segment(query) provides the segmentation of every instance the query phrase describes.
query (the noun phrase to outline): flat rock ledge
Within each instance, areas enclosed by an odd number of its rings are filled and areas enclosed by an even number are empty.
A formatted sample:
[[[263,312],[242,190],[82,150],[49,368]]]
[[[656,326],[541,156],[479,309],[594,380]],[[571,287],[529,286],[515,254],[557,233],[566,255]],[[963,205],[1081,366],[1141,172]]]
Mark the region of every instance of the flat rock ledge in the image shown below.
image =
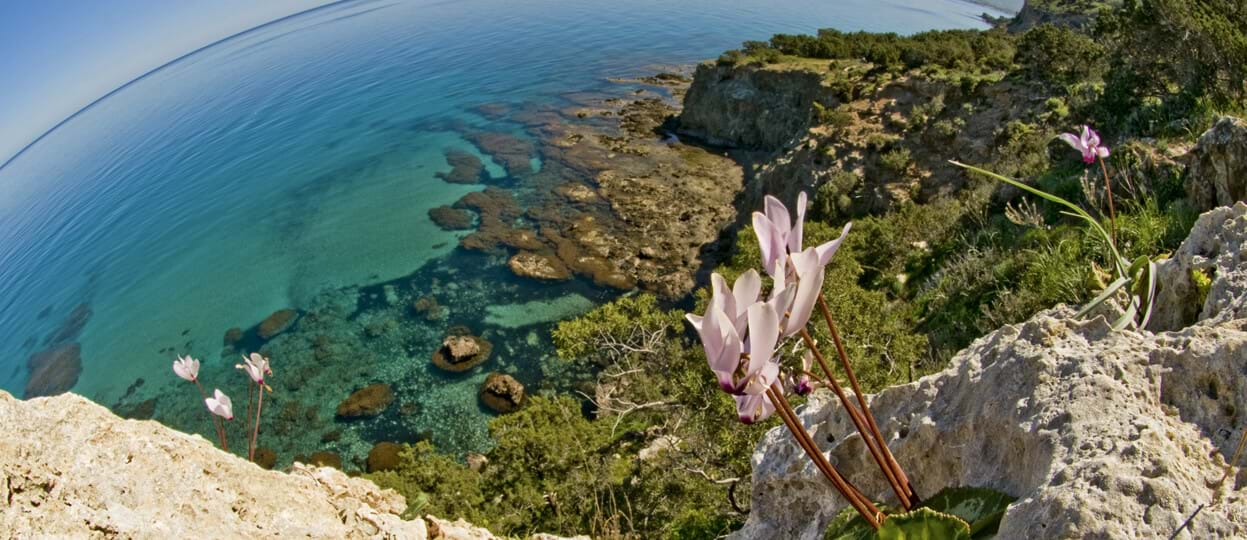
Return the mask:
[[[406,508],[404,497],[391,490],[382,490],[368,480],[349,477],[336,469],[295,464],[289,472],[267,471],[236,456],[219,451],[204,438],[179,432],[152,421],[123,420],[101,406],[73,393],[22,401],[0,390],[0,473],[0,531],[17,538],[295,538],[494,539],[489,531],[464,522],[443,520],[430,516],[406,521],[399,516]]]
[[[1156,306],[1165,321],[1181,320],[1172,312],[1199,313],[1198,319],[1167,331],[1112,331],[1103,316],[1083,321],[1072,319],[1074,309],[1064,306],[1043,312],[1021,324],[1006,326],[978,340],[957,355],[946,370],[870,397],[871,406],[889,445],[923,497],[950,486],[986,486],[1018,497],[1002,519],[998,538],[1247,538],[1247,494],[1240,490],[1247,481],[1247,473],[1226,466],[1247,423],[1239,412],[1247,403],[1247,277],[1240,266],[1240,250],[1247,235],[1247,204],[1204,213],[1184,245],[1162,269],[1216,268],[1202,311],[1179,304],[1195,301],[1187,290],[1170,290]],[[846,504],[816,471],[783,426],[769,431],[753,453],[752,504],[747,524],[732,537],[742,539],[816,539]],[[828,391],[818,391],[797,413],[838,469],[870,497],[896,502],[837,400]]]

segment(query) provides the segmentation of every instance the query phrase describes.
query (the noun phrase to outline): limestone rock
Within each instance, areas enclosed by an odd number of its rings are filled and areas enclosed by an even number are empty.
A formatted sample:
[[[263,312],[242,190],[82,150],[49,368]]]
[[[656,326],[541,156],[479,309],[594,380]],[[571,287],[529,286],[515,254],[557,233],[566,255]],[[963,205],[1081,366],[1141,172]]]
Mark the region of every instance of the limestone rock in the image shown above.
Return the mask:
[[[435,176],[444,180],[449,183],[460,184],[473,184],[481,182],[486,177],[483,163],[477,156],[463,150],[451,148],[445,151],[446,162],[452,167],[451,172],[447,173],[438,172]]]
[[[243,330],[239,327],[232,327],[225,332],[223,339],[223,346],[232,348],[243,339]]]
[[[353,479],[336,470],[293,465],[290,474],[264,470],[242,458],[221,452],[202,437],[177,432],[152,421],[121,420],[100,406],[74,394],[20,401],[0,390],[0,471],[7,480],[0,485],[0,530],[15,537],[242,538],[427,538],[424,520],[404,521],[399,516],[407,506],[402,496],[361,479]]]
[[[693,81],[684,100],[684,108],[679,117],[679,132],[715,144],[765,150],[775,150],[785,147],[804,134],[811,124],[816,99],[823,94],[821,77],[816,73],[804,71],[784,71],[753,66],[722,66],[710,63],[698,65]]]
[[[957,355],[946,370],[870,397],[871,408],[889,445],[922,497],[951,486],[981,486],[1018,497],[1002,519],[998,538],[1167,538],[1195,513],[1183,538],[1227,538],[1247,535],[1247,496],[1234,488],[1247,480],[1241,468],[1230,482],[1219,483],[1245,426],[1237,412],[1247,398],[1247,310],[1243,310],[1247,280],[1241,259],[1247,232],[1247,204],[1205,213],[1166,269],[1175,273],[1198,261],[1217,272],[1198,322],[1169,317],[1169,332],[1112,331],[1104,317],[1076,321],[1069,306],[1042,312],[1023,324],[1006,326],[978,340]],[[751,515],[735,538],[821,538],[825,526],[846,504],[820,475],[783,427],[771,429],[757,445],[753,458]],[[839,402],[822,389],[797,411],[802,422],[845,477],[874,500],[895,500]],[[1184,297],[1171,287],[1172,295],[1159,306],[1163,313]]]
[[[1176,330],[1195,323],[1212,324],[1232,319],[1247,317],[1247,203],[1239,202],[1232,207],[1217,208],[1200,216],[1186,239],[1172,256],[1158,265],[1158,286],[1156,303],[1148,328],[1153,331]],[[1202,298],[1192,275],[1197,272],[1211,279],[1206,298]]]
[[[489,374],[480,388],[479,397],[482,403],[492,410],[499,413],[508,413],[516,411],[523,406],[525,399],[525,393],[524,386],[511,375],[495,372]]]
[[[273,313],[261,322],[257,330],[257,335],[263,339],[270,339],[287,330],[294,322],[298,315],[297,310],[291,309],[282,309]]]
[[[488,341],[481,337],[472,335],[464,328],[455,328],[443,339],[443,346],[435,351],[432,356],[432,361],[434,365],[441,369],[452,372],[463,372],[479,365],[487,360],[492,351],[492,344]]]
[[[31,355],[27,362],[30,374],[24,393],[25,398],[54,395],[66,392],[75,385],[82,370],[80,345],[75,342],[57,346]]]
[[[394,400],[393,392],[389,384],[375,383],[364,387],[354,392],[341,402],[336,409],[337,416],[344,418],[351,418],[375,416],[384,411]]]
[[[1202,211],[1218,206],[1228,206],[1247,199],[1247,121],[1234,117],[1226,116],[1218,119],[1211,128],[1201,135],[1195,147],[1191,152],[1185,185],[1188,198],[1195,208]]]
[[[563,262],[551,254],[523,251],[509,258],[508,265],[512,272],[518,276],[550,281],[563,281],[571,278],[571,272]]]

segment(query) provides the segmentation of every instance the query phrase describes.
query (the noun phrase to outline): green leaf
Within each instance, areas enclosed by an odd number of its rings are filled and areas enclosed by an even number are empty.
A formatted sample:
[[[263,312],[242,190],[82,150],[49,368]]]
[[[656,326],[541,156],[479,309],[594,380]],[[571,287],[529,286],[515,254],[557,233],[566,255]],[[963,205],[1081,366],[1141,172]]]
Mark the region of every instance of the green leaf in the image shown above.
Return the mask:
[[[923,506],[959,517],[970,525],[971,535],[976,538],[988,537],[994,534],[1006,509],[1016,498],[991,489],[970,487],[952,487],[943,490],[923,502]]]
[[[1089,302],[1075,314],[1075,318],[1081,318],[1097,306],[1101,304],[1130,281],[1128,277],[1122,276],[1110,284],[1099,294]]]
[[[1017,180],[1009,178],[999,174],[953,160],[949,160],[952,164],[1006,183],[1039,197],[1069,208],[1072,212],[1063,211],[1060,213],[1085,220],[1090,225],[1099,233],[1111,250],[1114,264],[1120,274],[1124,274],[1123,259],[1117,250],[1110,235],[1097,220],[1077,205],[1065,199],[1027,185]]]
[[[876,530],[868,524],[864,518],[851,506],[846,506],[837,516],[828,527],[824,535],[824,540],[872,540],[876,538]],[[877,505],[879,509],[885,513],[892,512],[892,508],[882,505]]]
[[[891,515],[883,523],[875,536],[880,540],[971,540],[971,526],[959,517],[949,514],[938,512],[929,508],[923,507],[904,514]]]
[[[1150,320],[1153,310],[1156,288],[1156,263],[1149,259],[1147,273],[1147,287],[1146,296],[1141,300],[1145,308],[1142,320],[1139,324],[1140,328],[1145,328]]]

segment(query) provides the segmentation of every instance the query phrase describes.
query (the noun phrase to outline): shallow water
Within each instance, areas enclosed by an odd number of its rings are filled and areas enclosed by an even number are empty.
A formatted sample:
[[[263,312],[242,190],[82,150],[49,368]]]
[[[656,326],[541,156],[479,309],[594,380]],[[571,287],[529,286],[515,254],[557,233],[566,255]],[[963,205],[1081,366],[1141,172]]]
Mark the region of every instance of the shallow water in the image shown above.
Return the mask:
[[[947,0],[902,2],[781,0],[763,3],[696,1],[538,1],[469,0],[460,2],[343,2],[249,31],[165,66],[89,107],[0,169],[0,325],[0,387],[20,396],[27,381],[26,361],[81,303],[93,312],[78,334],[84,369],[73,390],[107,405],[130,406],[154,397],[155,417],[182,428],[209,434],[192,389],[179,387],[168,371],[172,355],[190,353],[205,360],[204,379],[238,396],[247,392],[221,339],[229,327],[251,328],[278,308],[318,314],[269,344],[278,379],[297,366],[301,383],[273,401],[288,425],[315,425],[315,434],[287,428],[301,450],[319,448],[321,431],[340,429],[344,436],[329,446],[350,455],[374,440],[432,436],[440,445],[462,451],[488,445],[475,392],[485,370],[463,377],[445,376],[428,366],[428,356],[451,324],[465,324],[495,342],[493,369],[511,372],[528,384],[539,384],[549,353],[548,322],[582,311],[614,294],[579,281],[550,286],[511,277],[498,257],[457,251],[458,234],[433,226],[426,212],[483,186],[452,185],[433,176],[448,170],[443,151],[456,147],[485,157],[455,130],[467,126],[506,131],[508,118],[486,118],[474,112],[478,104],[550,102],[571,91],[604,91],[607,77],[650,74],[659,66],[694,62],[777,32],[811,32],[822,26],[908,33],[933,28],[981,27],[982,6]],[[400,406],[377,419],[338,426],[332,422],[334,405],[355,387],[378,380],[395,384]],[[410,301],[433,294],[449,311],[435,322],[411,314]],[[322,335],[333,350],[318,356],[307,345]],[[505,170],[485,158],[491,178],[506,185]]]

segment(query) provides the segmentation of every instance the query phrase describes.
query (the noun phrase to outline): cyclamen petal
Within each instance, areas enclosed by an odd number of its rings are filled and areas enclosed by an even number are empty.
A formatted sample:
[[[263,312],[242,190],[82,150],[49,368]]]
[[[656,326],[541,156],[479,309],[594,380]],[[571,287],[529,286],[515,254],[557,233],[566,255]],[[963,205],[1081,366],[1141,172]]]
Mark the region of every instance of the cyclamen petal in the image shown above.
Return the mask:
[[[210,412],[227,420],[233,420],[232,406],[232,402],[229,397],[218,389],[214,389],[213,396],[206,398],[205,403]]]
[[[807,194],[803,191],[798,195],[796,211],[796,219],[791,228],[788,234],[788,252],[795,253],[802,251],[803,233],[803,224],[807,202]]]
[[[755,377],[771,362],[779,336],[779,317],[774,308],[766,303],[757,303],[750,306],[748,312],[749,344],[748,351],[750,356],[745,381],[746,385]]]
[[[787,337],[799,333],[807,324],[814,306],[821,294],[821,290],[824,280],[824,268],[819,263],[817,248],[810,248],[793,256],[793,262],[799,277],[799,283],[787,318],[784,325],[783,335]]]
[[[745,424],[751,424],[769,417],[775,411],[774,406],[764,393],[756,395],[733,396],[736,401],[739,420]]]
[[[786,239],[792,227],[792,220],[789,212],[785,205],[777,198],[768,194],[764,199],[764,207],[765,215],[782,235]]]
[[[832,258],[842,244],[846,239],[853,223],[849,222],[844,225],[841,235],[836,239],[818,246],[815,248],[818,254],[819,264],[825,267],[829,264]]]
[[[199,361],[189,356],[180,356],[173,363],[173,370],[177,376],[185,380],[192,382],[196,381],[200,365]]]
[[[755,211],[752,216],[753,227],[759,243],[763,267],[769,272],[774,268],[775,262],[783,256],[785,240],[781,231],[763,214]]]

